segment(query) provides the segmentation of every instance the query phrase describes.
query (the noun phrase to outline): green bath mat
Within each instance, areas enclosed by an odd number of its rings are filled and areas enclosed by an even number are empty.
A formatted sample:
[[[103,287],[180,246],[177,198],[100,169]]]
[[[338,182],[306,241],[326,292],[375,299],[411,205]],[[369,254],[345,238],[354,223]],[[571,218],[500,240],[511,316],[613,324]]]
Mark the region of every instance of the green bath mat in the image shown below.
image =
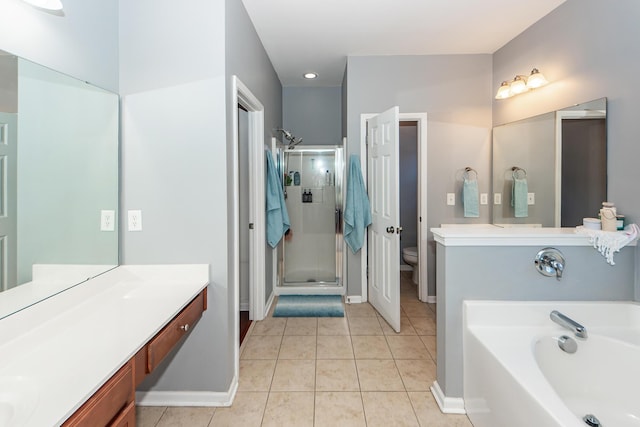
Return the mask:
[[[278,301],[272,317],[344,317],[344,308],[341,295],[282,295],[278,297]]]

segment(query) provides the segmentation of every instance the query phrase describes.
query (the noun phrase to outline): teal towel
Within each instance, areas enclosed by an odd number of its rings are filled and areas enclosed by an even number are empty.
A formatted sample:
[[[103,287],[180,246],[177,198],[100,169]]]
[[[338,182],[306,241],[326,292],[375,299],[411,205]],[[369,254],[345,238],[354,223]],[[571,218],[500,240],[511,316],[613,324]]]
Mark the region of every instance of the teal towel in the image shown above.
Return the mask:
[[[278,177],[276,167],[270,152],[265,151],[266,159],[266,235],[267,243],[274,249],[290,226],[290,222],[284,198],[281,182]]]
[[[464,217],[475,218],[479,217],[479,204],[478,183],[476,179],[469,180],[465,178],[463,182],[463,197]]]
[[[516,178],[514,175],[513,180],[512,194],[511,205],[514,209],[514,216],[517,218],[521,218],[528,217],[528,186],[526,178]]]
[[[344,237],[345,241],[354,254],[360,250],[364,242],[364,238],[366,229],[371,223],[371,212],[368,198],[362,175],[359,156],[351,154],[349,161],[349,172],[347,184],[346,195],[344,219]]]

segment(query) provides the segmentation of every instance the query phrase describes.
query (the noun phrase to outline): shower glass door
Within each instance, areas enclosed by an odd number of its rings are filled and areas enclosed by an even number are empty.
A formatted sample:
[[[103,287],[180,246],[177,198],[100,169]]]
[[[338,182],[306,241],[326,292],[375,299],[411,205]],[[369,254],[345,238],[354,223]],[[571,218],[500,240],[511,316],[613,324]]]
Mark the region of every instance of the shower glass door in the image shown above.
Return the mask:
[[[333,146],[319,147],[287,149],[284,154],[285,174],[285,197],[291,225],[289,235],[285,237],[283,263],[283,286],[335,286],[341,284],[342,258],[341,219],[342,205],[342,185],[343,165],[342,148]]]

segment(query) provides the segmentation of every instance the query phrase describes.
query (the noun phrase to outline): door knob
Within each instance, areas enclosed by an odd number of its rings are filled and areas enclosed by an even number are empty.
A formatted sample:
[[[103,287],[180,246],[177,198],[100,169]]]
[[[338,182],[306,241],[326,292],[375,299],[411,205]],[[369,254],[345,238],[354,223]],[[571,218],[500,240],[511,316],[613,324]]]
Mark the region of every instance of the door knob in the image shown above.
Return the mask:
[[[400,226],[398,227],[397,228],[397,234],[401,234],[401,233],[403,230],[404,229]]]
[[[390,226],[386,228],[387,233],[389,233],[393,234],[395,232],[395,228],[392,226]]]

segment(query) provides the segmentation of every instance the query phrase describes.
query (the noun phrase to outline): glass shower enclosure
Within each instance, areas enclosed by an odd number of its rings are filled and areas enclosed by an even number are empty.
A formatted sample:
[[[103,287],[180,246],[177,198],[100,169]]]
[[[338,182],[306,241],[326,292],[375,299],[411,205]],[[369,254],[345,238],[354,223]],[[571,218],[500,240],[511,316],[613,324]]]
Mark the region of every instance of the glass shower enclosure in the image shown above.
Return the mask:
[[[292,149],[282,150],[282,158],[285,201],[291,223],[290,232],[285,236],[280,268],[281,274],[281,287],[342,287],[343,244],[342,231],[343,191],[342,187],[344,170],[343,148],[339,146],[298,146]]]

